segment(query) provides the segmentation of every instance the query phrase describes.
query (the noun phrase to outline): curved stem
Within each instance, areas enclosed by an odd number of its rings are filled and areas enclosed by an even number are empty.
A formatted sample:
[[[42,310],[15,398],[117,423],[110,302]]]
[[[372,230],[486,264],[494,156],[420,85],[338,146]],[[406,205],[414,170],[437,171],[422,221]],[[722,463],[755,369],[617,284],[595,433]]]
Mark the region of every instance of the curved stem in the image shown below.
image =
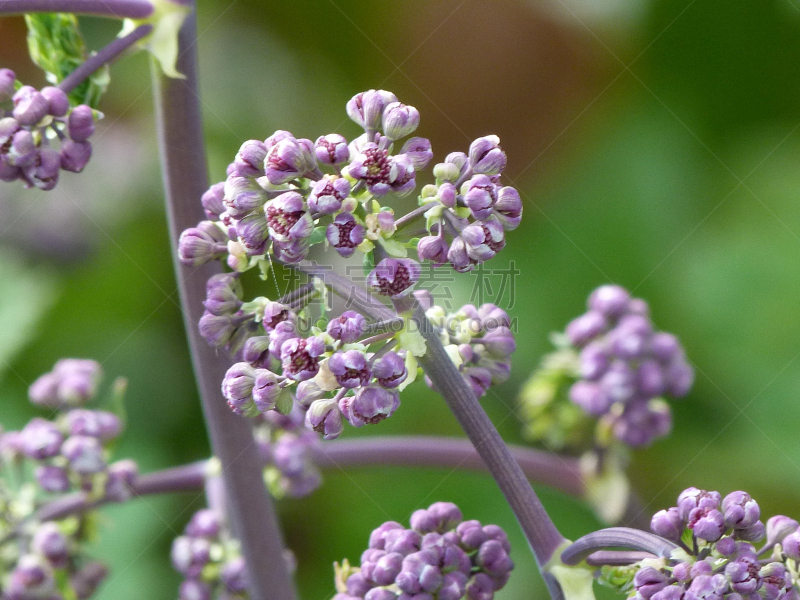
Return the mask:
[[[126,50],[138,41],[150,34],[153,29],[152,25],[142,25],[123,38],[117,38],[95,54],[91,56],[81,65],[66,77],[58,86],[64,93],[69,93],[96,71],[115,60]]]
[[[586,558],[586,563],[591,566],[602,566],[606,565],[613,566],[624,566],[636,563],[646,559],[658,558],[653,554],[648,552],[630,551],[598,551],[593,553]]]
[[[591,533],[575,541],[562,552],[561,559],[566,565],[576,565],[597,551],[617,547],[646,552],[662,557],[668,556],[678,546],[672,542],[650,533],[626,527],[614,527]]]
[[[129,18],[136,19],[143,19],[152,15],[154,10],[153,4],[146,0],[0,0],[0,15],[21,15],[26,13],[43,12],[57,12],[72,13],[121,19]]]
[[[186,329],[213,453],[220,461],[231,525],[241,544],[243,556],[249,569],[250,594],[253,600],[294,600],[296,595],[285,558],[282,536],[272,502],[263,483],[260,459],[249,423],[229,410],[220,392],[220,384],[231,361],[207,345],[200,335],[197,324],[202,314],[206,280],[219,270],[219,265],[209,263],[193,270],[179,263],[176,250],[181,232],[204,218],[200,198],[208,186],[197,81],[196,36],[196,21],[194,13],[188,17],[179,34],[178,69],[186,79],[166,78],[154,62],[153,72],[157,93],[156,108],[160,151],[166,193],[173,253]]]
[[[395,221],[396,231],[400,231],[419,217],[432,208],[440,204],[439,202],[433,202],[421,206],[411,211],[399,218]]]

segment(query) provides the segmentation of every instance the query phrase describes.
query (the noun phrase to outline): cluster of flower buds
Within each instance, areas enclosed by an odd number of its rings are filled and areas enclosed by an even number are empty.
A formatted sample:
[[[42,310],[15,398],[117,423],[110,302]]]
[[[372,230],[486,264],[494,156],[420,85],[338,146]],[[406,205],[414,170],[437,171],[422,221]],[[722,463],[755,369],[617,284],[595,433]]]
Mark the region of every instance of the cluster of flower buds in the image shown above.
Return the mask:
[[[265,472],[265,479],[272,495],[279,498],[284,496],[299,497],[306,496],[318,488],[321,483],[321,474],[314,460],[315,454],[319,448],[319,435],[305,427],[305,410],[296,400],[289,415],[282,415],[276,411],[269,411],[261,417],[261,423],[253,429],[261,455],[266,465]]]
[[[100,115],[86,105],[71,107],[67,94],[58,88],[50,86],[37,90],[30,86],[17,86],[15,73],[8,69],[0,69],[0,180],[10,182],[19,179],[27,186],[49,191],[56,186],[61,169],[77,173],[82,171],[91,157],[92,149],[89,139],[94,131],[95,118]]]
[[[14,541],[14,549],[10,544],[5,548],[0,563],[4,568],[2,587],[4,600],[29,600],[75,598],[82,600],[91,597],[107,575],[107,570],[101,563],[89,560],[80,554],[77,519],[66,519],[59,522],[45,522],[35,527],[30,536],[23,534]],[[25,548],[25,552],[19,555],[19,548]]]
[[[438,265],[449,263],[456,271],[465,272],[494,257],[505,245],[505,232],[515,229],[521,221],[522,203],[518,192],[514,187],[500,185],[500,177],[506,165],[506,156],[500,147],[498,137],[493,135],[476,139],[470,146],[468,154],[457,152],[449,154],[443,162],[434,166],[435,183],[423,187],[420,197],[420,205],[429,207],[426,213],[429,235],[419,239],[418,250],[420,260],[429,260]]]
[[[651,523],[652,532],[682,546],[666,559],[648,559],[629,568],[627,581],[617,581],[615,585],[624,589],[639,600],[795,600],[798,596],[797,564],[800,559],[800,533],[797,521],[784,516],[773,516],[764,524],[760,519],[760,508],[750,495],[741,491],[732,492],[724,498],[717,492],[690,488],[679,494],[677,506],[655,513]],[[618,575],[623,570],[612,570],[608,572]],[[754,546],[761,542],[761,548]]]
[[[214,598],[247,598],[247,573],[245,563],[239,552],[238,542],[231,538],[221,517],[213,509],[202,509],[194,514],[184,530],[184,534],[175,539],[172,546],[171,557],[173,566],[184,578],[179,589],[179,600],[210,600]]]
[[[650,319],[648,305],[644,300],[632,298],[626,290],[616,285],[604,285],[593,291],[588,300],[588,311],[568,324],[556,360],[545,361],[543,369],[533,375],[523,397],[526,414],[539,419],[545,412],[564,426],[585,429],[583,419],[569,411],[560,410],[559,406],[565,399],[562,393],[563,384],[570,384],[566,397],[590,419],[598,419],[595,443],[605,446],[611,436],[632,447],[644,447],[671,431],[671,410],[662,397],[679,398],[685,396],[693,385],[694,373],[677,338],[669,333],[656,331]],[[566,439],[573,437],[567,432],[559,437]]]
[[[352,567],[345,561],[342,566],[336,565],[336,581],[338,593],[333,600],[446,600],[490,600],[507,582],[514,565],[509,556],[510,546],[505,532],[496,525],[483,526],[476,520],[464,521],[461,511],[452,503],[439,502],[412,514],[409,529],[396,522],[386,522],[371,533],[368,549],[361,556],[360,567]]]
[[[447,313],[440,307],[432,307],[426,310],[427,317],[438,330],[443,343],[466,380],[479,398],[485,394],[491,385],[501,383],[507,380],[510,374],[510,357],[517,347],[511,328],[511,323],[507,313],[495,305],[487,303],[477,308],[469,303],[455,313]],[[431,385],[427,377],[426,382]]]
[[[84,405],[95,398],[102,375],[100,365],[92,360],[64,359],[55,364],[54,370],[38,378],[29,388],[29,397],[34,404],[51,409],[56,413],[54,419],[34,418],[20,431],[7,431],[0,436],[0,449],[4,462],[17,463],[27,460],[35,466],[35,476],[41,490],[48,493],[63,493],[74,489],[87,491],[119,502],[128,498],[131,484],[137,475],[137,465],[128,459],[109,464],[109,446],[121,435],[123,424],[119,417],[112,412],[85,408]],[[115,391],[120,394],[124,387],[124,380],[120,380]]]

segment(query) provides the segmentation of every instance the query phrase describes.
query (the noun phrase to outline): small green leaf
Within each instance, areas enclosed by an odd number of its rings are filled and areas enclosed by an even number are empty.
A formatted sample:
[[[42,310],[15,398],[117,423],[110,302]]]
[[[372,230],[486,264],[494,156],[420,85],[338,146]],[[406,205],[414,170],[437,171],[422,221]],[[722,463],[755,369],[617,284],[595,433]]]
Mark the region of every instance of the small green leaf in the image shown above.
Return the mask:
[[[284,388],[284,389],[277,398],[276,409],[280,414],[284,415],[288,415],[291,411],[293,407],[293,402],[294,402],[292,394],[288,390]]]
[[[172,78],[185,78],[182,74],[177,71],[176,64],[178,57],[178,34],[186,18],[191,11],[190,7],[171,0],[153,0],[155,10],[150,17],[140,20],[126,19],[121,35],[126,35],[143,24],[149,24],[153,26],[153,31],[145,40],[146,46],[157,61],[166,76]]]
[[[375,267],[374,257],[374,253],[370,251],[370,252],[365,253],[363,261],[363,272],[365,276],[369,275]]]
[[[312,232],[310,236],[309,241],[310,245],[314,245],[323,242],[326,238],[326,234],[327,226],[317,226]]]
[[[44,70],[49,83],[56,85],[62,81],[87,59],[89,55],[75,15],[63,13],[39,13],[25,15],[28,32],[28,46],[31,57],[35,64]],[[102,95],[108,86],[110,79],[109,69],[107,65],[90,76],[68,95],[72,105],[86,104],[95,109]]]

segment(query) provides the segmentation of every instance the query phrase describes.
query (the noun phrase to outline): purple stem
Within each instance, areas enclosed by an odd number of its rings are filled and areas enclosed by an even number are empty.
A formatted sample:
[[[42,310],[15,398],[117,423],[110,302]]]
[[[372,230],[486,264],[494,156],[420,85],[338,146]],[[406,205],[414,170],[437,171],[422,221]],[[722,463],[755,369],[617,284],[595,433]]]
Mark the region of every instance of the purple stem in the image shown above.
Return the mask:
[[[200,198],[208,186],[208,180],[197,82],[196,19],[193,13],[186,20],[180,32],[177,67],[186,79],[172,79],[165,77],[154,62],[153,69],[156,91],[156,108],[160,153],[166,193],[172,247],[186,329],[213,453],[221,462],[230,520],[234,533],[241,542],[243,557],[249,566],[250,594],[253,600],[294,600],[296,595],[285,558],[282,536],[271,498],[265,489],[259,456],[248,421],[232,413],[221,395],[220,386],[230,361],[211,348],[200,335],[197,324],[202,314],[206,280],[221,268],[215,263],[192,269],[179,263],[176,250],[180,233],[204,219]]]
[[[597,551],[617,547],[646,552],[662,557],[668,556],[678,546],[672,542],[650,533],[635,529],[624,527],[613,527],[591,533],[575,541],[562,552],[561,559],[566,565],[576,565]]]
[[[151,33],[153,25],[142,25],[123,38],[117,38],[95,54],[91,56],[82,64],[66,77],[58,86],[64,93],[69,93],[96,71],[105,65],[114,61],[126,50],[135,43]]]
[[[636,563],[646,559],[651,559],[658,558],[653,554],[648,552],[632,551],[598,551],[593,553],[586,558],[586,563],[591,566],[602,566],[606,565],[613,566],[624,566]]]
[[[19,15],[27,13],[46,12],[55,12],[72,13],[115,18],[120,19],[128,18],[137,19],[143,19],[151,16],[154,10],[153,4],[146,0],[0,0],[0,15]]]
[[[440,204],[439,202],[432,202],[421,206],[413,210],[399,218],[395,221],[395,225],[398,231],[412,222],[417,218],[421,216],[430,209]]]

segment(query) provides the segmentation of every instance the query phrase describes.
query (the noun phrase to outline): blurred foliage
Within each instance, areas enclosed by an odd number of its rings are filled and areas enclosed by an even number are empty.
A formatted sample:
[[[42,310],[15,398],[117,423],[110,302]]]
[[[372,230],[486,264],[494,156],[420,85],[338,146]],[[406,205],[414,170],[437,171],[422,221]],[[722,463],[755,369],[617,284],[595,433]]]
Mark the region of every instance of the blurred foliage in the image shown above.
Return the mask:
[[[497,132],[509,156],[509,172],[527,204],[525,219],[491,267],[503,268],[511,259],[521,271],[513,298],[495,299],[518,319],[518,345],[511,380],[487,396],[483,404],[507,441],[524,443],[514,404],[520,387],[550,347],[547,336],[581,313],[588,293],[600,283],[615,281],[649,302],[658,328],[678,334],[699,374],[690,397],[674,404],[675,433],[635,456],[629,473],[648,513],[671,504],[681,489],[690,485],[728,491],[744,488],[758,499],[765,514],[800,515],[800,441],[795,433],[800,415],[800,4],[795,0],[646,0],[632,4],[598,0],[591,14],[572,9],[578,2],[404,0],[388,5],[360,0],[345,3],[203,0],[199,15],[202,95],[212,177],[218,181],[241,142],[265,137],[280,127],[309,138],[332,131],[355,134],[342,109],[351,94],[372,87],[387,87],[423,113],[419,135],[430,135],[436,154],[465,149],[472,137]],[[39,327],[23,327],[31,335],[0,385],[3,423],[17,427],[34,413],[24,400],[27,384],[63,356],[96,357],[110,376],[128,376],[129,430],[119,450],[150,470],[202,457],[208,450],[184,340],[155,165],[145,160],[129,185],[104,177],[102,188],[82,190],[102,204],[116,200],[125,218],[77,210],[90,251],[71,258],[27,251],[13,259],[1,254],[0,314],[22,315],[31,292],[10,287],[22,275],[54,283],[39,296],[54,302]],[[412,511],[437,499],[458,502],[467,516],[508,528],[518,569],[499,599],[546,597],[528,549],[495,485],[485,474],[392,468],[328,472],[322,490],[307,499],[279,503],[287,540],[299,560],[298,583],[304,600],[328,600],[333,592],[332,561],[358,558],[372,528],[389,518],[404,522]],[[168,565],[168,546],[203,499],[195,494],[136,502],[105,511],[106,534],[96,548],[114,567],[102,599],[174,598],[178,578]],[[103,138],[125,123],[138,129],[137,147],[155,154],[152,128],[147,59],[140,55],[120,62],[102,107],[112,124]],[[459,435],[458,425],[438,398],[419,381],[407,390],[400,410],[390,421],[346,435],[403,434]],[[546,489],[538,489],[560,529],[572,539],[598,526],[596,518],[578,502]],[[33,82],[36,76],[11,47],[25,36],[21,22],[0,22],[0,61]],[[82,24],[89,48],[99,48],[115,35],[115,23],[88,18]],[[35,211],[41,194],[10,194],[0,187],[0,220],[4,201]],[[456,303],[469,301],[477,281],[467,274],[450,284]],[[26,234],[4,220],[0,240],[19,249]],[[88,181],[105,175],[95,160],[79,178]]]

